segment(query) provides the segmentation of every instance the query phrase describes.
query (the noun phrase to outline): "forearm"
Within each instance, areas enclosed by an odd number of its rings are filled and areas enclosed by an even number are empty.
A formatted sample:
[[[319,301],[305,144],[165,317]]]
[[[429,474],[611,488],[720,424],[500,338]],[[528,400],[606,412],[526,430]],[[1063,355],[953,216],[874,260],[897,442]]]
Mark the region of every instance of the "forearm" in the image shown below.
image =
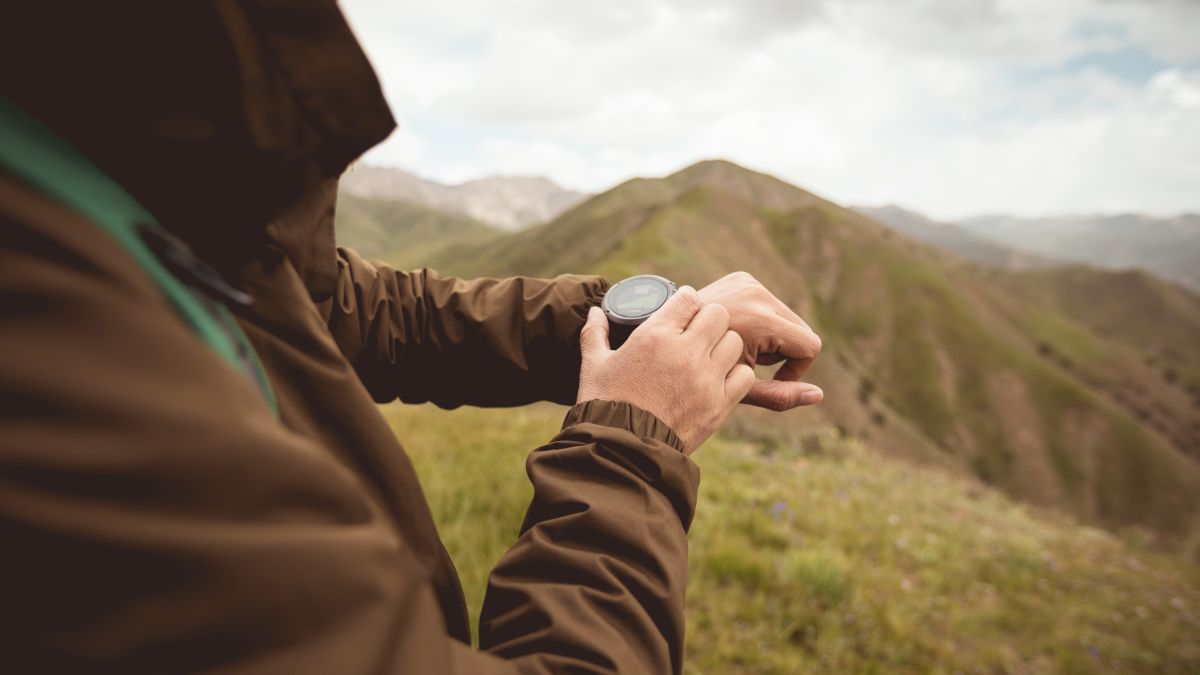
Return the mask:
[[[329,321],[331,332],[376,400],[431,401],[446,408],[461,405],[518,405],[539,400],[573,403],[579,372],[578,335],[589,307],[598,304],[608,283],[596,276],[561,276],[554,279],[514,278],[465,280],[441,277],[429,269],[408,273],[366,262],[351,250],[339,250],[339,281]]]
[[[517,543],[503,557],[492,573],[480,623],[480,649],[528,665],[528,672],[680,673],[683,641],[687,554],[686,532],[694,512],[699,476],[697,467],[682,453],[679,438],[657,418],[629,404],[594,400],[571,409],[560,435],[531,455],[526,466],[535,492]]]

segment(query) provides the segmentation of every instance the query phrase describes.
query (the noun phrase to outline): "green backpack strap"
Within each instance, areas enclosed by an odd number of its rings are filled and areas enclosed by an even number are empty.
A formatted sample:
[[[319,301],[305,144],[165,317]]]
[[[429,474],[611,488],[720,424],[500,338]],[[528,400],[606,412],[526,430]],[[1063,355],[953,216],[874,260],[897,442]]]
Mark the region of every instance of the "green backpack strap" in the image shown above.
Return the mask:
[[[166,297],[184,322],[221,358],[254,381],[271,409],[278,414],[276,398],[256,353],[227,306],[221,301],[197,292],[193,286],[199,286],[226,300],[248,304],[253,301],[249,296],[227,284],[208,266],[191,254],[186,245],[157,224],[155,218],[118,184],[71,146],[17,106],[0,95],[0,166],[89,220],[106,232],[123,248]],[[190,279],[193,285],[185,284],[171,269]]]

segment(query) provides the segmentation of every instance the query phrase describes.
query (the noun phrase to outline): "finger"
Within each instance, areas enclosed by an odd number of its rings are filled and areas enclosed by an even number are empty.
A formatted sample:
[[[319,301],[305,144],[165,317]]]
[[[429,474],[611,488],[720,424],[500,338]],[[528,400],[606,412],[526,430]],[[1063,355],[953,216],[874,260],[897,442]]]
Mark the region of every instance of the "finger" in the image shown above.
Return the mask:
[[[774,380],[756,380],[743,399],[742,403],[765,408],[776,411],[783,411],[798,407],[816,404],[823,400],[823,391],[815,385],[807,383],[782,381]]]
[[[810,327],[805,320],[786,303],[773,293],[772,293],[764,287],[762,289],[769,298],[770,305],[773,305],[775,313],[784,319],[798,324],[808,328]]]
[[[609,340],[609,323],[602,310],[598,307],[592,306],[589,311],[586,322],[581,331],[580,336],[581,353],[583,360],[588,361],[602,357],[611,351]]]
[[[726,371],[730,370],[744,356],[744,344],[742,338],[734,331],[728,330],[712,349],[711,358],[715,366],[719,367]]]
[[[696,313],[687,327],[686,333],[704,341],[710,351],[723,337],[728,332],[730,319],[728,310],[718,304],[713,303],[705,305]]]
[[[819,336],[809,328],[781,318],[777,321],[773,321],[769,329],[771,333],[770,342],[773,348],[768,351],[786,358],[787,361],[776,374],[775,379],[790,381],[799,380],[805,373],[815,358],[820,354],[822,342]]]
[[[782,318],[800,325],[811,330],[810,325],[797,313],[784,303],[776,298],[776,313]]]
[[[737,363],[728,373],[725,380],[725,390],[726,402],[730,408],[745,398],[757,381],[753,368],[744,363]]]
[[[814,361],[815,357],[809,357],[807,358],[796,358],[788,359],[774,374],[773,379],[788,382],[793,382],[801,380],[809,369]]]
[[[695,289],[689,286],[684,286],[679,288],[675,294],[664,303],[662,307],[648,318],[643,325],[653,325],[670,328],[678,333],[682,333],[702,306],[699,296]]]

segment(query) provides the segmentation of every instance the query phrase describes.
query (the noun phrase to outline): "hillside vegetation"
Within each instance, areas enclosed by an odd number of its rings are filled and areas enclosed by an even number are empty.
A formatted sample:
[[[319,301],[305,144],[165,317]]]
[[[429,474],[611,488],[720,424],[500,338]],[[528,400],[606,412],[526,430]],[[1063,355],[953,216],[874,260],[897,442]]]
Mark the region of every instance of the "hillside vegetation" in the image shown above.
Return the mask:
[[[415,202],[401,199],[369,199],[341,193],[338,200],[337,223],[339,242],[352,242],[355,249],[362,255],[370,259],[385,259],[403,268],[414,266],[444,246],[461,241],[482,242],[500,233],[496,230],[467,216],[434,209]]]
[[[1200,343],[1200,309],[1175,294],[1146,313],[1134,296],[1126,304],[1109,288],[1105,301],[1083,306],[1078,295],[1087,293],[1038,270],[1020,278],[962,263],[961,259],[909,239],[876,222],[774,178],[724,162],[703,162],[664,179],[634,179],[587,201],[546,224],[481,242],[464,236],[423,257],[425,263],[444,272],[471,276],[592,271],[615,280],[634,273],[656,273],[699,286],[735,269],[746,269],[812,321],[827,346],[811,377],[828,392],[820,411],[803,417],[767,418],[743,412],[738,423],[752,432],[769,426],[772,434],[832,428],[892,455],[966,471],[1016,498],[1041,506],[1053,506],[1116,530],[1136,526],[1177,545],[1196,529],[1200,489],[1200,466],[1194,457],[1200,426],[1200,401],[1189,388],[1190,368],[1180,364],[1171,378],[1157,353],[1182,352],[1187,365]],[[1150,352],[1135,330],[1121,325],[1123,321],[1166,325],[1163,349]]]
[[[963,257],[962,264],[979,263],[974,271],[980,276],[1005,288],[1022,305],[1010,313],[1037,342],[1038,352],[1067,369],[1080,364],[1076,376],[1104,392],[1186,453],[1200,454],[1200,362],[1200,348],[1200,297],[1181,287],[1137,270],[1109,271],[1077,264],[1057,263],[995,243],[959,225],[938,222],[895,206],[854,209],[911,237]],[[1120,233],[1119,237],[1151,236],[1165,225],[1150,225]],[[1058,320],[1057,313],[1082,325],[1077,328]],[[1185,246],[1177,257],[1198,257]],[[1106,338],[1108,345],[1093,339],[1094,335]],[[1110,367],[1114,360],[1123,364],[1119,369]],[[1075,239],[1088,236],[1080,232]]]
[[[1020,505],[970,478],[889,458],[835,432],[811,432],[792,439],[742,438],[736,428],[707,442],[694,456],[702,470],[701,496],[691,538],[685,673],[1101,673],[1110,672],[1189,673],[1200,670],[1200,566],[1144,549],[1072,520]],[[479,614],[488,571],[516,537],[531,491],[523,472],[526,454],[555,434],[564,410],[542,404],[515,410],[439,410],[430,406],[389,406],[383,409],[413,459],[445,542],[459,569],[473,618]]]

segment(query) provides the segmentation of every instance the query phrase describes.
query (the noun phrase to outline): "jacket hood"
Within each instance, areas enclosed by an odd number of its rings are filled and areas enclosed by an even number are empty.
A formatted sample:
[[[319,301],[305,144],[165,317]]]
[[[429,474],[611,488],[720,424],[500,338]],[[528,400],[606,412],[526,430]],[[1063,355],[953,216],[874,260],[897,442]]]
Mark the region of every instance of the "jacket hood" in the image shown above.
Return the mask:
[[[166,226],[185,238],[204,255],[227,256],[236,239],[261,237],[269,220],[323,182],[340,174],[349,163],[384,138],[396,127],[374,72],[333,0],[143,0],[112,3],[17,3],[0,24],[0,58],[5,95],[68,140],[129,191]]]

